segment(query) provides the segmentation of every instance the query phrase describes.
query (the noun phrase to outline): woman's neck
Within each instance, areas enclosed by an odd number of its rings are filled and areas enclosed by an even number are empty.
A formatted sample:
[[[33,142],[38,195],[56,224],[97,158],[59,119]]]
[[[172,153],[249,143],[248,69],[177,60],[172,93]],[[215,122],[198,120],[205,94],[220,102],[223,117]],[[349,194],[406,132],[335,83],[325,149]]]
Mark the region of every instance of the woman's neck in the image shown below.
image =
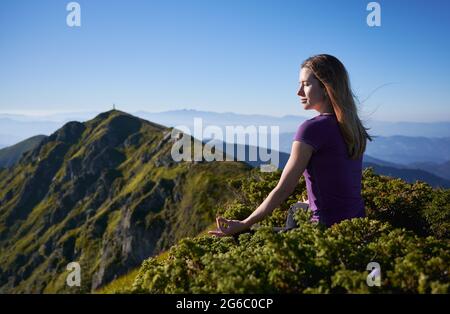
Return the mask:
[[[332,106],[329,102],[329,101],[321,105],[317,111],[319,111],[320,115],[332,115],[336,114],[334,112],[333,106]]]

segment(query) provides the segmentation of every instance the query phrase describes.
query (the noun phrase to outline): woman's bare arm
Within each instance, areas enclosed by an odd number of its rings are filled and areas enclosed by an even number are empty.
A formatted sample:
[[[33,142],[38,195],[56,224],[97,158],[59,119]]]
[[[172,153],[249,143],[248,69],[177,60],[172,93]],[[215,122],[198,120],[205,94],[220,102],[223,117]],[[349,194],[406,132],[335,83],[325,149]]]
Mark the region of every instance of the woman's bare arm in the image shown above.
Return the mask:
[[[243,221],[245,225],[249,227],[258,222],[268,215],[284,201],[294,190],[300,178],[307,166],[313,152],[313,148],[311,145],[298,141],[294,141],[292,147],[290,157],[284,169],[277,185],[268,196],[252,214]]]
[[[294,141],[292,148],[290,157],[283,171],[280,179],[277,185],[259,207],[248,217],[244,221],[226,219],[221,217],[216,217],[217,229],[208,232],[209,234],[220,237],[233,235],[249,228],[269,214],[285,200],[294,190],[310,159],[313,152],[313,147],[308,144],[296,141]]]

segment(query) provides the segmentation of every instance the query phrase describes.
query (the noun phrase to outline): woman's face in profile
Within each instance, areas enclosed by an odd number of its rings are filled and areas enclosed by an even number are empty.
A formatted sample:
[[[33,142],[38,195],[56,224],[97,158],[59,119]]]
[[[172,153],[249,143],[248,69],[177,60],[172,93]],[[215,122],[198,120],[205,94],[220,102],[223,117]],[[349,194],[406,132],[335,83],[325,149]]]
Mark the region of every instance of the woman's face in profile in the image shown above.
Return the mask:
[[[315,77],[312,71],[308,68],[301,68],[299,80],[300,86],[297,94],[300,98],[305,110],[315,109],[315,110],[319,111],[318,109],[323,106],[324,98],[324,92],[320,86],[319,82]]]

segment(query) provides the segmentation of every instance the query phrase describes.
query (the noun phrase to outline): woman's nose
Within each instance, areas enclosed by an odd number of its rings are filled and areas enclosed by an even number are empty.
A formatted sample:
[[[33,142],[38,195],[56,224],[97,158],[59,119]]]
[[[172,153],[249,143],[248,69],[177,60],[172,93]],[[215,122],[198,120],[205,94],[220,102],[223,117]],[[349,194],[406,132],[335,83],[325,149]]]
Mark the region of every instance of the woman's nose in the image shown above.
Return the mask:
[[[303,88],[304,87],[300,87],[300,88],[297,93],[298,96],[305,96]]]

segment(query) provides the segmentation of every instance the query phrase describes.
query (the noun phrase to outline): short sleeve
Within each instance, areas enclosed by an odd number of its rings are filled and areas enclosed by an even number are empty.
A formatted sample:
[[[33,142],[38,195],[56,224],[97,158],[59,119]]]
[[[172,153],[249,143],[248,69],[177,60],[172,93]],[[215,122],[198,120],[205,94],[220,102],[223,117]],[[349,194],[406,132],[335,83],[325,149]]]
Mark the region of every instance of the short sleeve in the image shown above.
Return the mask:
[[[298,127],[297,131],[294,136],[293,140],[306,143],[310,145],[314,148],[314,151],[318,151],[324,147],[326,139],[323,129],[319,121],[310,120],[306,120]]]

